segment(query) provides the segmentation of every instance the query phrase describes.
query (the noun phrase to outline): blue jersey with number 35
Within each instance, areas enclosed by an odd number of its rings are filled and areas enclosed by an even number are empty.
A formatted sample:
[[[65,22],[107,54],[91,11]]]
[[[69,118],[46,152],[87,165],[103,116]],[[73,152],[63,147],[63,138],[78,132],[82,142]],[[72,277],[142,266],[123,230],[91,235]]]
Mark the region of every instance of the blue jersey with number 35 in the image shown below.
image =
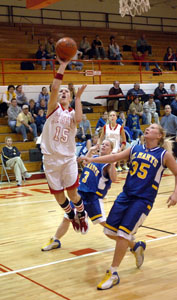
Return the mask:
[[[128,196],[133,196],[146,199],[153,203],[157,194],[161,178],[164,170],[163,159],[166,150],[160,147],[156,147],[151,149],[147,149],[144,145],[136,145],[131,149],[130,158],[130,167],[123,190]]]

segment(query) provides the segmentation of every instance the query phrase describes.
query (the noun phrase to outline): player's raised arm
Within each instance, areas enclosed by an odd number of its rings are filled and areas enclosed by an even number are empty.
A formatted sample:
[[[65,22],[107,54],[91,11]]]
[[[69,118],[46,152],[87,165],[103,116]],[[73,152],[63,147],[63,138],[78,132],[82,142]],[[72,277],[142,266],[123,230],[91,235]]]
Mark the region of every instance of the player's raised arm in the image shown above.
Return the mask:
[[[83,94],[84,91],[87,86],[88,85],[81,85],[83,86],[79,87],[76,95],[75,104],[75,119],[76,123],[80,123],[82,120],[82,108],[81,99],[80,99],[82,94]]]
[[[55,110],[56,106],[57,108],[58,95],[61,83],[63,78],[64,72],[68,63],[69,62],[65,62],[61,61],[58,59],[60,63],[60,65],[58,69],[57,73],[54,79],[53,80],[51,88],[51,93],[50,98],[48,104],[48,108],[47,115],[48,115]]]

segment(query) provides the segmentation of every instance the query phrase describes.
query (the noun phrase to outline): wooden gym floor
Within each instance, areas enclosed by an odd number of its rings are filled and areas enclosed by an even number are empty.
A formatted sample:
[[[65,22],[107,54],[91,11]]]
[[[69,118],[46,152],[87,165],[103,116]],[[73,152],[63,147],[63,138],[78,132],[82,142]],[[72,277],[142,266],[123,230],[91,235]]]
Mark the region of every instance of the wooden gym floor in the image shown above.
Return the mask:
[[[120,284],[112,289],[105,291],[97,291],[96,286],[102,278],[112,259],[114,246],[114,241],[108,239],[103,233],[100,225],[93,226],[90,221],[90,229],[87,235],[78,234],[70,227],[69,231],[62,240],[62,248],[42,253],[40,249],[54,233],[63,216],[63,212],[50,193],[45,179],[37,180],[29,180],[21,187],[16,187],[14,183],[0,185],[0,203],[1,215],[0,222],[1,228],[0,251],[0,300],[15,299],[22,300],[46,300],[50,299],[85,300],[158,300],[177,300],[177,294],[177,211],[177,207],[167,208],[166,201],[174,188],[174,178],[167,169],[163,177],[153,210],[137,234],[137,239],[144,239],[147,243],[147,249],[145,253],[145,261],[140,270],[136,269],[134,256],[128,251],[119,269]],[[117,182],[113,184],[105,200],[105,211],[108,213],[116,196],[122,189],[126,172],[118,174]]]

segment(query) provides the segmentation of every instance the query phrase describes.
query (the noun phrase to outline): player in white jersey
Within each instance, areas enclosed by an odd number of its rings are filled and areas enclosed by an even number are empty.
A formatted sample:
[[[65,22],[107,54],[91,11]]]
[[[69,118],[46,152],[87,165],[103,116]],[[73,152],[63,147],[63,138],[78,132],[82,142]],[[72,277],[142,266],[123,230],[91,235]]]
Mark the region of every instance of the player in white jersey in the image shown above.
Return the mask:
[[[75,139],[77,123],[79,123],[82,119],[82,107],[80,98],[86,87],[86,85],[81,86],[78,90],[75,102],[75,111],[70,108],[71,97],[70,96],[70,91],[66,88],[59,89],[62,82],[63,75],[68,62],[59,61],[60,65],[52,84],[50,100],[48,102],[47,119],[42,132],[41,149],[44,156],[44,161],[45,173],[51,193],[54,194],[55,198],[59,204],[67,214],[72,223],[73,226],[76,231],[81,231],[82,233],[86,233],[88,229],[87,217],[84,210],[83,202],[77,192],[78,180],[78,170],[75,153],[76,152],[75,145]],[[64,190],[66,190],[69,198],[73,202],[77,212],[77,217],[76,219],[74,211],[71,207],[69,201],[64,194]],[[79,223],[77,220],[79,217]]]
[[[112,153],[118,153],[124,150],[126,145],[126,138],[123,126],[122,126],[116,122],[117,120],[117,113],[114,111],[110,111],[109,116],[109,124],[104,125],[104,126],[101,133],[100,140],[100,144],[101,144],[104,138],[109,139],[113,142],[114,146]],[[120,162],[118,162],[118,166],[117,171],[122,171],[122,169],[120,165]],[[128,168],[124,161],[124,165],[123,167],[126,171]]]

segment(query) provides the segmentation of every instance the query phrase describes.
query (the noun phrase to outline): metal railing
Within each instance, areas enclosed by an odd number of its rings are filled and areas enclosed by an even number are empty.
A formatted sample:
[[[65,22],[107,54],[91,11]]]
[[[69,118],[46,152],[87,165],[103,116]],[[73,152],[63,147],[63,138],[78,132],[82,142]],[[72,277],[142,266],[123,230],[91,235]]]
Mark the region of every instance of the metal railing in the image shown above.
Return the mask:
[[[32,16],[30,12],[26,7],[18,6],[0,5],[0,17],[7,17],[7,22],[14,24],[19,22],[19,18],[21,18],[23,13],[23,18],[26,18],[32,22],[35,21],[35,24],[48,24],[44,21],[51,20],[56,21],[55,25],[62,25],[61,22],[67,22],[67,26],[78,26],[82,27],[87,26],[86,23],[91,24],[92,28],[94,23],[103,28],[113,28],[112,25],[125,25],[125,29],[129,24],[129,29],[133,30],[144,25],[147,28],[143,28],[143,30],[151,30],[152,28],[158,31],[170,31],[177,32],[177,18],[162,17],[146,16],[136,16],[136,18],[132,18],[131,16],[127,16],[123,18],[117,13],[110,13],[87,11],[81,11],[49,9],[47,8],[39,10]],[[52,13],[55,13],[55,16],[52,16]],[[21,10],[20,14],[19,12],[20,8]]]
[[[66,74],[69,75],[74,74],[77,82],[77,76],[78,78],[78,84],[80,83],[80,79],[78,75],[91,76],[92,78],[92,83],[102,84],[104,80],[103,79],[106,75],[106,82],[111,84],[113,75],[120,79],[118,80],[121,82],[121,75],[127,75],[127,79],[131,75],[138,75],[138,79],[139,83],[145,83],[147,79],[144,79],[144,75],[151,74],[152,76],[152,70],[146,71],[144,69],[144,63],[149,62],[149,64],[156,63],[160,63],[161,65],[165,63],[172,63],[177,69],[177,61],[166,62],[162,61],[145,61],[125,60],[121,60],[120,62],[125,64],[122,66],[116,65],[120,61],[109,60],[82,60],[84,65],[84,69],[87,68],[87,70],[76,71],[72,70],[70,71],[68,70]],[[53,78],[56,74],[56,60],[52,60],[53,64],[53,70],[39,70],[38,68],[33,70],[20,70],[20,62],[24,61],[28,61],[34,63],[34,66],[38,66],[37,62],[43,60],[35,59],[14,59],[0,58],[0,85],[5,85],[9,84],[8,75],[14,75],[14,82],[11,82],[11,84],[15,84],[15,81],[19,83],[18,79],[18,75],[23,74],[23,75],[28,74],[32,74],[34,78],[36,74],[53,75]],[[19,70],[13,70],[7,71],[6,68],[7,65],[9,70],[9,63],[19,63]],[[172,71],[164,70],[162,72],[163,75],[167,74],[171,74],[172,78],[171,82],[177,81],[175,80],[173,74],[177,75],[177,70]],[[126,66],[127,65],[131,66],[136,65],[134,64],[138,65],[136,70],[126,70]],[[111,71],[104,68],[105,64],[114,66],[114,69]],[[43,79],[40,80],[40,77],[38,76],[39,81],[33,80],[37,84],[44,84]],[[25,75],[21,84],[30,84],[30,80],[25,80]],[[159,74],[159,72],[153,71],[154,74]],[[125,80],[122,81],[126,84]],[[97,78],[99,80],[94,80]],[[125,66],[125,70],[124,70],[124,65]],[[85,82],[87,81],[85,78]]]

